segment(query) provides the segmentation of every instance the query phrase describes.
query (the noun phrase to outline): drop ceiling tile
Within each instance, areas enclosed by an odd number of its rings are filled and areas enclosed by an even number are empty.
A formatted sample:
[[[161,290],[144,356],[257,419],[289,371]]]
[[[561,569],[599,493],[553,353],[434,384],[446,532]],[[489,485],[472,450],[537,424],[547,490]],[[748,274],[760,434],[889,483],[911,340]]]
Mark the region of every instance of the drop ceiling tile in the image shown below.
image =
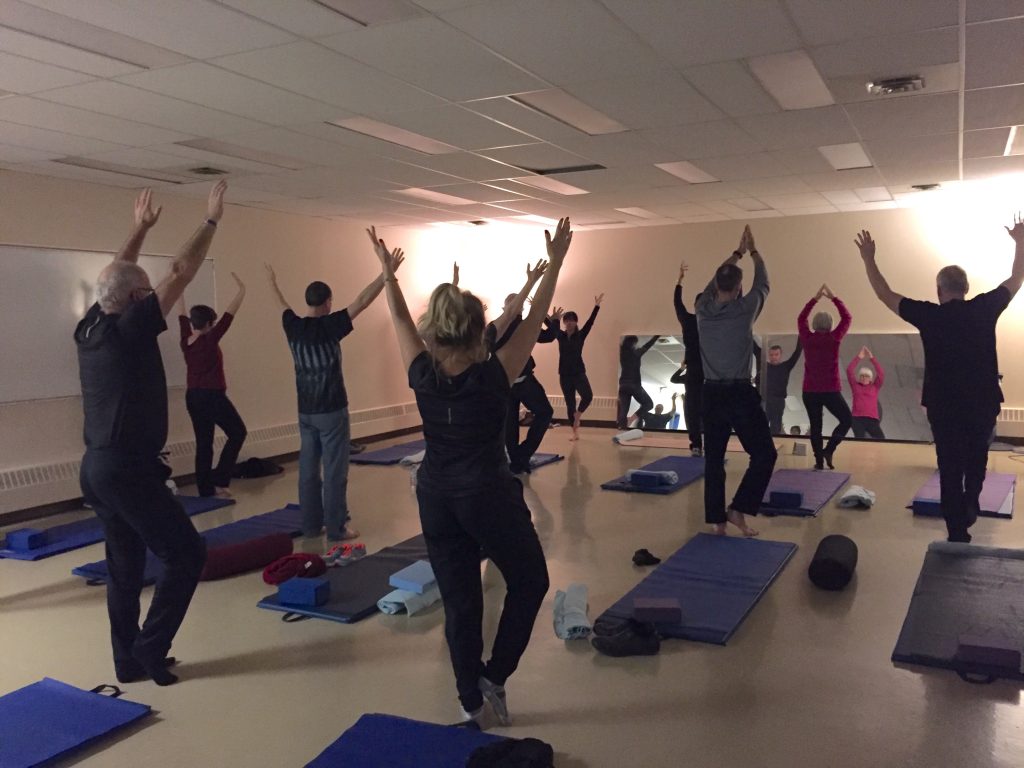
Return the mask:
[[[964,93],[964,130],[1002,127],[1024,124],[1024,85],[969,91]]]
[[[697,2],[680,2],[676,0],[646,0],[640,4],[633,0],[604,0],[605,4],[667,60],[679,67],[787,51],[800,47],[799,36],[777,0],[704,0]]]
[[[766,115],[739,118],[737,122],[744,131],[769,149],[798,149],[854,142],[859,138],[841,106],[829,106],[819,108],[787,111]]]
[[[784,0],[804,41],[813,46],[848,40],[957,25],[959,20],[959,0],[856,0]]]
[[[417,5],[425,9],[434,13],[440,13],[475,4],[481,0],[411,0]]]
[[[351,212],[351,208],[348,204],[324,199],[301,199],[280,199],[269,201],[267,206],[277,211],[316,217],[327,218],[346,215]]]
[[[654,206],[650,208],[651,211],[665,217],[678,218],[685,218],[716,214],[717,212],[705,206],[694,203],[681,203],[681,204],[658,206]]]
[[[882,177],[877,168],[869,168],[865,169],[851,169],[840,171],[834,171],[818,174],[810,174],[802,175],[801,179],[814,191],[823,192],[877,186],[884,184]]]
[[[863,75],[867,79],[910,74],[917,74],[922,67],[955,63],[959,61],[959,35],[956,27],[924,32],[906,33],[852,41],[811,49],[811,55],[824,79]]]
[[[502,124],[456,105],[450,105],[424,110],[393,113],[384,118],[387,123],[469,151],[536,143],[536,138],[507,127]]]
[[[552,178],[586,190],[590,192],[618,192],[632,189],[679,185],[685,183],[652,165],[637,166],[553,175]]]
[[[768,153],[785,166],[788,173],[796,175],[824,173],[834,170],[818,149],[813,149],[775,151]]]
[[[788,217],[825,214],[838,212],[838,208],[829,204],[822,206],[805,207],[799,208],[781,208],[777,209],[782,215]]]
[[[92,76],[60,67],[9,54],[0,50],[0,89],[13,93],[28,94],[85,82],[92,80]]]
[[[724,61],[716,63],[686,68],[682,74],[708,99],[726,114],[734,117],[770,113],[779,111],[779,106],[775,101],[752,75],[746,66],[740,61]]]
[[[565,89],[587,104],[631,128],[638,129],[697,123],[719,119],[724,114],[697,92],[677,71],[663,71],[640,77],[629,77],[590,81],[569,86]]]
[[[861,137],[869,140],[879,138],[883,139],[944,133],[957,131],[959,123],[959,99],[956,93],[949,94],[908,96],[900,98],[846,105],[846,111]]]
[[[456,183],[429,188],[433,191],[482,203],[501,203],[512,204],[508,201],[522,200],[527,196],[496,187],[484,184]]]
[[[965,88],[971,89],[1024,83],[1024,18],[970,25],[966,31],[966,61]]]
[[[765,201],[767,196],[795,195],[813,192],[809,185],[798,176],[786,176],[786,177],[755,179],[734,182],[734,186],[749,195]]]
[[[617,77],[643,76],[653,74],[664,65],[645,44],[595,0],[494,0],[442,13],[443,19],[500,54],[549,82],[558,85]]]
[[[1019,16],[1024,16],[1024,2],[1020,0],[970,0],[967,4],[967,15],[966,19],[967,23],[1009,18]]]
[[[173,184],[100,170],[79,167],[52,161],[13,165],[9,168],[15,171],[60,178],[64,178],[117,187],[137,189],[145,187],[164,188],[173,188]]]
[[[122,145],[86,137],[68,134],[41,128],[0,121],[0,143],[31,149],[58,156],[75,155],[85,155],[122,149]]]
[[[892,165],[924,164],[957,160],[959,156],[959,134],[952,133],[927,136],[896,138],[868,142],[865,146],[867,152],[876,165],[884,169]]]
[[[223,4],[302,37],[315,38],[361,29],[360,24],[316,2],[292,2],[284,3],[279,0],[218,0]]]
[[[374,114],[431,107],[442,104],[441,99],[358,62],[310,42],[305,41],[214,59],[213,64],[235,72],[357,113]]]
[[[317,122],[298,125],[289,125],[288,129],[297,133],[359,150],[367,155],[382,156],[415,163],[430,156],[416,150],[343,128],[327,122]]]
[[[41,128],[51,128],[55,126],[65,126],[77,135],[133,146],[166,143],[192,138],[189,134],[180,133],[94,113],[71,107],[28,97],[12,97],[0,100],[0,120]]]
[[[882,168],[880,169],[887,186],[940,183],[958,180],[960,176],[959,163],[954,161],[914,165],[900,165]]]
[[[805,193],[774,195],[762,194],[758,196],[760,200],[770,207],[782,210],[789,209],[812,208],[831,205],[825,197],[817,193],[810,192]]]
[[[180,156],[141,148],[127,148],[108,152],[92,154],[85,157],[103,162],[135,168],[141,171],[180,168],[190,164],[187,159]],[[209,190],[209,182],[207,182],[207,190]]]
[[[492,159],[522,168],[537,169],[548,169],[575,166],[589,163],[587,159],[549,144],[539,143],[529,145],[489,150],[479,153]]]
[[[33,163],[46,161],[61,157],[63,153],[55,152],[51,152],[8,145],[0,144],[0,162],[6,165],[11,164]]]
[[[887,210],[897,208],[899,204],[894,201],[880,201],[878,202],[864,202],[840,204],[836,206],[840,212],[856,212],[876,210]]]
[[[465,152],[444,155],[427,157],[416,161],[417,165],[471,181],[484,181],[501,180],[524,175],[522,170],[503,163],[497,162],[481,155]]]
[[[560,147],[609,168],[618,168],[635,166],[645,164],[650,165],[680,158],[674,156],[663,147],[649,141],[639,132],[625,132],[623,133],[594,136],[580,134],[575,138],[555,143]]]
[[[38,98],[113,116],[131,116],[132,120],[172,130],[209,137],[259,130],[263,124],[224,112],[214,110],[116,82],[108,81],[95,81],[81,85],[39,93]]]
[[[669,160],[697,160],[705,158],[754,153],[763,149],[763,144],[753,138],[733,121],[723,120],[710,122],[645,130],[640,134],[647,140],[654,144],[665,148],[670,154],[665,156]]]
[[[742,155],[702,159],[697,163],[698,167],[723,181],[734,181],[744,179],[762,178],[786,175],[786,168],[780,161],[766,153],[754,153]]]
[[[365,161],[365,154],[357,150],[337,143],[325,141],[293,132],[284,128],[267,128],[254,132],[223,137],[223,141],[256,150],[295,159],[311,166],[321,166],[342,167]]]
[[[277,194],[245,188],[238,183],[231,183],[227,196],[227,203],[268,202],[285,198]],[[168,191],[175,195],[204,199],[208,197],[211,185],[209,181],[178,185]]]
[[[1016,155],[1018,156],[971,159],[964,161],[964,180],[975,180],[1020,173],[1024,172],[1024,155]]]
[[[33,5],[199,59],[207,58],[280,44],[294,39],[291,34],[240,13],[222,4],[195,0],[162,0],[152,3],[140,3],[129,0],[32,0]]]
[[[433,17],[424,17],[329,37],[319,42],[345,55],[452,101],[463,101],[542,89],[547,87],[545,82],[488,50],[467,35]]]
[[[16,55],[98,77],[113,77],[141,71],[141,67],[40,37],[0,26],[0,50]]]
[[[153,152],[178,158],[178,163],[193,166],[208,165],[227,170],[240,174],[266,174],[283,173],[289,170],[278,164],[264,163],[253,160],[227,155],[217,152],[205,150],[179,144],[169,144],[165,145],[157,145],[147,148]]]
[[[285,197],[310,198],[345,195],[395,189],[398,185],[382,178],[374,174],[387,172],[387,166],[367,166],[362,169],[367,173],[355,174],[341,174],[335,169],[315,168],[269,175],[246,176],[244,182],[245,187],[256,190],[276,193]]]
[[[505,97],[464,102],[461,106],[542,140],[557,144],[582,138],[588,138],[587,134],[567,124],[546,115],[534,109]]]
[[[732,218],[742,221],[748,219],[776,218],[784,216],[781,212],[774,210],[767,210],[765,211],[758,211],[746,212],[744,215]]]
[[[878,101],[905,98],[906,94],[896,94],[879,96],[870,93],[867,88],[867,83],[873,81],[876,77],[865,75],[854,75],[827,79],[826,82],[837,104],[848,104],[857,102]],[[924,95],[958,91],[960,86],[960,66],[958,62],[947,64],[912,68],[912,73],[921,76],[925,84],[924,89],[914,95]],[[885,74],[892,74],[891,70]]]
[[[967,159],[1003,156],[1008,138],[1010,128],[1000,128],[968,131],[964,131],[963,157]]]
[[[310,99],[204,63],[193,63],[184,65],[152,70],[118,78],[121,82],[151,91],[274,125],[298,124],[351,117],[352,113],[332,105]]]

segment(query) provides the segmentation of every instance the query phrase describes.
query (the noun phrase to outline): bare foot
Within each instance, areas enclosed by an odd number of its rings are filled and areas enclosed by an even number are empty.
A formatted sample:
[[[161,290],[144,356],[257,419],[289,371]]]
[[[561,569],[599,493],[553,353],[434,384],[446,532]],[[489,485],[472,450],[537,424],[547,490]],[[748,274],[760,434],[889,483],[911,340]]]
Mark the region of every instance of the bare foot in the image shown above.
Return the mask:
[[[714,525],[711,531],[711,535],[722,536],[727,536],[727,523],[719,523]]]
[[[357,530],[347,525],[342,532],[341,540],[344,541],[360,538],[360,532]]]
[[[728,522],[736,526],[742,533],[746,537],[754,537],[759,535],[759,531],[748,526],[746,522],[744,514],[730,508],[726,514]]]
[[[220,498],[229,499],[234,498],[229,489],[219,487],[215,489],[215,496]]]

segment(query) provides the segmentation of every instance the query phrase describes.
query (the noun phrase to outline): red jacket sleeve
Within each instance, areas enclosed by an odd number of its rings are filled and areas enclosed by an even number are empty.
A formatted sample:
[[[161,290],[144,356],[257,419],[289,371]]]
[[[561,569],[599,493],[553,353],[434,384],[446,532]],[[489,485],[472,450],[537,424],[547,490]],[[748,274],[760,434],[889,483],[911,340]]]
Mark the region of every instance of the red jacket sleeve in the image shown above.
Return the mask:
[[[843,302],[838,298],[833,298],[832,300],[838,311],[840,316],[840,321],[838,325],[832,332],[833,337],[840,340],[846,335],[850,328],[852,323],[852,316]]]
[[[876,358],[872,357],[871,362],[875,369],[876,373],[876,377],[874,383],[876,389],[880,389],[884,385],[885,376],[884,369]]]
[[[816,304],[816,300],[812,298],[804,307],[801,311],[798,317],[798,332],[799,336],[802,341],[809,337],[811,333],[808,323],[808,319],[812,310]]]
[[[852,388],[857,382],[856,373],[858,368],[860,357],[855,356],[848,365],[846,371],[848,381]]]
[[[218,320],[209,333],[215,344],[224,336],[231,325],[233,320],[233,315],[230,313],[224,313]]]

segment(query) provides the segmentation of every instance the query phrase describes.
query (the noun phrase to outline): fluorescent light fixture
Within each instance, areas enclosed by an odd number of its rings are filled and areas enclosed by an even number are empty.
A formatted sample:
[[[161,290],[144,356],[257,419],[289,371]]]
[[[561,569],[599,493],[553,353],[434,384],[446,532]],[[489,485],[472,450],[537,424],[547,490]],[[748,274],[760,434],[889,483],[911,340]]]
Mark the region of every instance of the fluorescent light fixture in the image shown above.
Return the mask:
[[[749,60],[750,69],[764,87],[784,110],[797,110],[832,105],[834,100],[832,95],[813,62],[804,50],[758,57]]]
[[[517,216],[511,218],[524,221],[543,224],[547,226],[554,226],[558,224],[558,220],[532,214],[527,215]]]
[[[253,161],[267,165],[294,170],[298,170],[308,167],[309,164],[296,159],[281,155],[261,151],[215,139],[198,139],[176,142],[176,145],[213,153],[229,157]]]
[[[418,188],[413,187],[394,191],[399,194],[443,204],[459,206],[476,204],[476,201],[447,194],[428,189]]]
[[[587,190],[582,189],[547,176],[530,176],[526,177],[513,177],[510,180],[532,187],[553,192],[567,196],[590,194]]]
[[[626,208],[616,208],[615,210],[635,217],[647,219],[654,219],[661,218],[660,215],[639,207],[628,207]]]
[[[771,210],[771,207],[756,198],[731,199],[727,202],[747,212],[758,212]]]
[[[560,89],[550,89],[513,95],[509,98],[520,105],[545,115],[589,135],[600,135],[618,133],[626,131],[627,127]]]
[[[709,183],[721,181],[686,160],[677,162],[656,164],[656,167],[672,175],[682,179],[692,184]]]
[[[846,170],[872,167],[872,163],[866,154],[862,145],[856,142],[844,144],[823,146],[818,148],[820,152],[835,170]]]
[[[431,155],[440,155],[458,152],[457,148],[434,139],[394,126],[364,117],[356,117],[334,121],[327,121],[327,124],[348,130]]]
[[[870,188],[859,188],[854,191],[863,203],[891,201],[892,197],[887,188],[883,187],[872,187]]]
[[[391,22],[423,15],[405,0],[311,0],[316,4],[326,8],[364,27],[376,24]]]
[[[1019,126],[1012,126],[1009,131],[1003,154],[1003,156],[1010,156],[1017,153],[1014,152],[1014,145],[1018,132]]]

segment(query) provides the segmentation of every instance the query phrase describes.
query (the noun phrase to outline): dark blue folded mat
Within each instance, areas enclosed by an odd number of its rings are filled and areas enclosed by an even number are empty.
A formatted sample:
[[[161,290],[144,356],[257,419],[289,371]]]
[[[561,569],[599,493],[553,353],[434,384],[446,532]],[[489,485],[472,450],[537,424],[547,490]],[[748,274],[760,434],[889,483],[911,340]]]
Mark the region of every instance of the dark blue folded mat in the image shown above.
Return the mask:
[[[284,621],[292,621],[301,618],[317,618],[344,623],[354,623],[378,612],[377,604],[380,599],[395,589],[389,583],[391,575],[421,560],[429,560],[422,534],[387,548],[342,567],[329,568],[325,576],[330,582],[330,598],[325,604],[318,606],[295,606],[282,604],[275,593],[258,602],[258,607],[285,613]]]
[[[530,466],[531,469],[536,469],[563,460],[564,456],[558,454],[540,453],[536,453],[531,457]]]
[[[396,465],[403,459],[424,450],[426,446],[424,439],[413,441],[371,451],[367,451],[350,457],[350,463],[366,465]]]
[[[809,517],[816,516],[827,503],[850,478],[850,474],[830,471],[791,469],[777,469],[773,474],[759,513],[769,516],[782,515]],[[801,493],[803,498],[799,508],[773,507],[769,502],[771,492],[794,491]]]
[[[682,623],[657,627],[661,636],[725,645],[795,552],[797,544],[700,533],[658,566],[632,590],[595,620],[595,633],[604,634],[631,618],[635,598],[673,598],[679,601],[683,614]]]
[[[209,549],[241,543],[272,534],[283,532],[295,537],[301,534],[302,515],[300,507],[296,504],[290,504],[282,509],[240,520],[200,532]],[[105,559],[72,569],[72,574],[84,578],[90,585],[106,583],[109,576]],[[153,584],[162,570],[162,564],[151,552],[147,552],[147,558],[144,576],[144,584]]]
[[[608,490],[665,495],[671,494],[703,477],[705,470],[705,463],[704,458],[676,456],[666,456],[640,468],[641,470],[654,472],[669,471],[677,472],[678,478],[677,483],[670,485],[644,486],[635,485],[627,481],[625,475],[602,484],[601,489]]]
[[[927,666],[952,670],[964,677],[976,676],[1024,680],[1020,664],[1020,656],[1024,643],[1024,551],[935,541],[928,548],[892,658],[893,663]]]
[[[463,768],[475,750],[504,739],[469,728],[431,724],[388,715],[376,714],[365,714],[350,728],[315,759],[307,764],[307,768]]]
[[[47,536],[47,543],[41,547],[22,552],[18,552],[10,549],[0,549],[0,558],[34,561],[90,545],[104,540],[104,532],[101,521],[94,516],[85,519],[45,529]],[[188,515],[192,516],[233,504],[235,500],[212,497],[176,496]]]
[[[31,768],[50,764],[58,758],[92,743],[150,714],[149,706],[77,688],[49,678],[40,681],[0,697],[0,765],[4,768]]]

